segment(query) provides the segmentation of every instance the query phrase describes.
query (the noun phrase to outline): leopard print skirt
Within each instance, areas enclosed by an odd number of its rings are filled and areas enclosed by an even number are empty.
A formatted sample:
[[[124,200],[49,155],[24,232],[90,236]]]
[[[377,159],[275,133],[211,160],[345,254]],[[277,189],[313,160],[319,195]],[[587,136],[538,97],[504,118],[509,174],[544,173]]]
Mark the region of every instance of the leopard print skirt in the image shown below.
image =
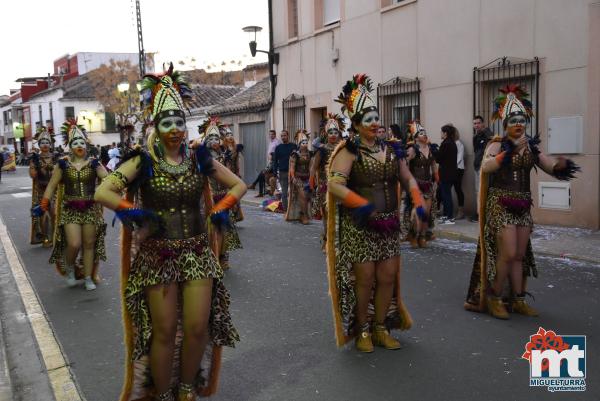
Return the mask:
[[[355,284],[355,275],[353,269],[353,263],[359,263],[371,261],[381,261],[400,255],[401,242],[399,230],[386,234],[359,227],[354,223],[350,215],[343,213],[339,217],[338,231],[336,240],[336,283],[339,295],[339,306],[345,335],[352,336],[356,335],[355,312],[356,303]],[[392,329],[400,327],[401,319],[397,306],[399,301],[393,297],[386,319],[386,325]],[[374,319],[374,287],[373,294],[369,302],[369,321]],[[383,213],[377,216],[383,218],[396,215],[396,213]]]
[[[529,207],[518,210],[510,210],[502,200],[507,198],[527,202],[531,202],[531,193],[517,192],[494,188],[489,188],[487,196],[485,214],[485,223],[483,233],[483,244],[486,254],[485,266],[487,279],[490,284],[495,279],[498,256],[498,235],[505,226],[512,225],[533,228],[533,222]],[[479,240],[473,266],[466,302],[475,306],[479,305],[481,300],[481,270],[482,244]],[[532,248],[531,241],[529,239],[523,263],[523,277],[537,277],[538,273]]]
[[[288,201],[288,209],[284,219],[287,221],[296,221],[301,219],[301,217],[304,213],[300,197],[302,193],[305,199],[309,202],[306,211],[307,216],[306,217],[310,219],[311,210],[310,201],[310,194],[305,190],[308,188],[309,182],[308,177],[301,177],[297,176],[294,180],[290,182],[288,193],[289,194]]]
[[[233,325],[229,310],[230,296],[222,281],[224,273],[208,244],[208,235],[204,233],[195,237],[184,239],[147,239],[141,245],[132,263],[124,293],[125,306],[132,323],[133,333],[133,350],[132,357],[136,373],[135,386],[139,388],[133,392],[145,393],[151,390],[152,384],[148,357],[152,338],[152,322],[145,289],[152,286],[207,279],[213,279],[211,308],[209,322],[209,331],[210,343],[207,349],[207,355],[212,346],[235,346],[235,342],[239,341],[239,336]],[[180,358],[182,334],[182,290],[180,285],[179,292],[178,313],[179,313],[176,343],[176,364]],[[195,384],[199,386],[208,379],[202,376],[202,372],[206,373],[206,365],[210,359],[205,356]],[[177,383],[178,378],[173,378],[173,382]],[[172,371],[179,373],[179,368]]]
[[[102,205],[95,203],[86,210],[79,210],[68,207],[65,201],[60,210],[54,237],[54,247],[49,262],[56,264],[58,270],[61,275],[67,274],[65,270],[66,264],[65,253],[67,245],[67,241],[64,228],[66,224],[89,225],[94,225],[96,228],[96,235],[94,251],[94,261],[96,266],[100,260],[105,261],[106,259],[105,239],[106,231],[106,224],[104,221]]]

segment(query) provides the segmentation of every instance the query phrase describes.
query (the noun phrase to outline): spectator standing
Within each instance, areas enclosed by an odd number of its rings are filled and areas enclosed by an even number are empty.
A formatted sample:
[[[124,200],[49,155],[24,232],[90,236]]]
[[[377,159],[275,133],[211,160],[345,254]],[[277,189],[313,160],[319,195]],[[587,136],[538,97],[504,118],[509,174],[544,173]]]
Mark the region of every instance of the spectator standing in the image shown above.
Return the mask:
[[[2,175],[2,169],[4,165],[5,158],[4,157],[4,150],[0,150],[0,181],[1,183]]]
[[[281,141],[277,137],[275,130],[270,130],[269,133],[270,141],[267,152],[267,164],[266,168],[259,172],[259,174],[255,180],[248,188],[251,189],[255,189],[256,185],[259,184],[259,192],[255,197],[260,197],[264,196],[265,192],[265,184],[267,180],[267,175],[271,176],[273,165],[273,160],[272,160],[274,151],[277,145],[281,144]]]
[[[450,124],[446,124],[441,129],[441,134],[442,142],[439,150],[436,156],[436,160],[439,166],[440,185],[443,208],[443,212],[442,223],[447,224],[454,224],[453,213],[453,203],[451,189],[453,184],[457,177],[457,147],[455,143],[455,139],[456,128]]]
[[[288,192],[289,182],[289,159],[293,151],[297,150],[296,144],[289,142],[289,134],[287,130],[282,130],[280,135],[282,143],[275,147],[273,158],[273,170],[278,176],[281,187],[283,208],[287,211]]]
[[[477,203],[477,208],[475,213],[471,220],[471,221],[476,222],[478,221],[479,203],[480,175],[480,170],[484,152],[488,143],[494,135],[489,128],[485,126],[483,117],[479,115],[476,115],[473,120],[474,135],[473,138],[474,160],[473,162],[475,175],[475,192]]]
[[[459,138],[460,136],[457,129],[455,132],[455,142],[457,149],[457,175],[456,179],[453,184],[454,189],[456,193],[458,202],[458,210],[455,219],[458,220],[464,219],[464,193],[462,189],[462,181],[464,174],[465,169],[464,164],[464,146],[462,142]]]

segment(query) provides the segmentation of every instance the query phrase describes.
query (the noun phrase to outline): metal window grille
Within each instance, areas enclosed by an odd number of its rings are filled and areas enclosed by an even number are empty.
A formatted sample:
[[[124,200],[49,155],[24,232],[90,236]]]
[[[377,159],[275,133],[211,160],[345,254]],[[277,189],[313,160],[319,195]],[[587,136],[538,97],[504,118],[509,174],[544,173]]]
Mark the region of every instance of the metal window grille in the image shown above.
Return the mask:
[[[495,60],[481,67],[475,67],[473,71],[473,116],[477,115],[481,115],[489,128],[496,134],[501,134],[503,131],[502,121],[491,121],[494,110],[493,101],[499,93],[499,89],[509,84],[517,84],[521,86],[529,93],[532,104],[534,116],[532,123],[528,125],[527,131],[527,135],[532,136],[538,132],[538,108],[539,86],[539,61],[537,57],[532,60],[527,60],[515,58],[503,57]]]
[[[420,118],[420,82],[418,78],[410,79],[397,77],[377,86],[377,99],[381,122],[383,126],[388,127],[392,124],[398,124],[403,131],[408,123],[413,120]]]
[[[292,141],[297,130],[301,129],[305,129],[305,97],[298,95],[292,94],[283,100],[283,128],[289,132]]]

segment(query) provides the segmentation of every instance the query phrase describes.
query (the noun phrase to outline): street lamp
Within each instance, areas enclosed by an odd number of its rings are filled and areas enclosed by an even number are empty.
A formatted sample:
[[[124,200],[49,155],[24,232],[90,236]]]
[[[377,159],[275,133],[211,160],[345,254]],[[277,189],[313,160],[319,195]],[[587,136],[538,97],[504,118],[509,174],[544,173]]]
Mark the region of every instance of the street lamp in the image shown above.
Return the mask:
[[[117,85],[117,87],[118,91],[122,93],[128,91],[130,86],[129,82],[125,81],[122,82]]]
[[[272,48],[272,43],[269,51],[261,50],[257,50],[257,44],[256,37],[258,32],[262,31],[262,27],[258,26],[247,26],[242,28],[243,31],[248,33],[250,38],[249,45],[250,50],[252,57],[255,57],[258,52],[264,53],[268,55],[269,71],[269,76],[271,84],[271,101],[273,101],[275,97],[275,87],[277,82],[276,78],[277,74],[277,66],[279,63],[279,53],[275,53]]]

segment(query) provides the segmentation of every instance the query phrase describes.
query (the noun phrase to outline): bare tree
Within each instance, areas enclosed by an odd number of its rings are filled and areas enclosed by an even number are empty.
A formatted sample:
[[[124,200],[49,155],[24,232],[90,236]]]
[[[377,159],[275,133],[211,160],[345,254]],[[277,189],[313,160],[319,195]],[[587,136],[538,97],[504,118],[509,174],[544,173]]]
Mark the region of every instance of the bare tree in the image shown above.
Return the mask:
[[[104,64],[98,68],[89,72],[88,75],[93,91],[95,99],[99,102],[104,112],[113,113],[121,132],[121,141],[123,142],[125,135],[129,136],[132,132],[135,124],[141,121],[141,115],[139,107],[139,93],[136,84],[139,79],[139,71],[137,66],[131,64],[129,60],[121,61],[115,61],[111,59],[108,65]],[[118,91],[118,85],[125,82],[129,83],[129,90],[122,92]]]

